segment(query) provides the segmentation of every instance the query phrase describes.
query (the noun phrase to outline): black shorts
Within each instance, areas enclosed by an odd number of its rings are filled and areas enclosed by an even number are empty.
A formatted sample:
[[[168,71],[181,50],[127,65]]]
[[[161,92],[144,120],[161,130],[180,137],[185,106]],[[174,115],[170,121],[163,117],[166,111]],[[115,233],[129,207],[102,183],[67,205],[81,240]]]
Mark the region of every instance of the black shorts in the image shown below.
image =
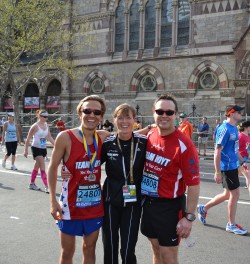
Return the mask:
[[[223,188],[227,189],[228,190],[233,190],[237,189],[240,185],[238,174],[238,169],[233,169],[235,170],[221,171],[222,179],[222,184]]]
[[[16,154],[17,146],[18,142],[16,141],[12,142],[5,142],[5,144],[7,152],[7,156],[10,156],[11,154],[14,155]]]
[[[46,157],[47,153],[47,149],[45,147],[45,149],[34,147],[32,146],[31,148],[34,160],[37,156],[41,156]]]
[[[185,211],[186,203],[186,199],[185,195],[174,199],[156,198],[151,198],[147,197],[143,205],[143,211],[141,223],[141,230],[142,234],[149,238],[154,239],[158,239],[160,246],[165,246],[169,247],[174,246],[178,246],[180,242],[180,237],[177,235],[176,228],[179,221],[183,216]]]

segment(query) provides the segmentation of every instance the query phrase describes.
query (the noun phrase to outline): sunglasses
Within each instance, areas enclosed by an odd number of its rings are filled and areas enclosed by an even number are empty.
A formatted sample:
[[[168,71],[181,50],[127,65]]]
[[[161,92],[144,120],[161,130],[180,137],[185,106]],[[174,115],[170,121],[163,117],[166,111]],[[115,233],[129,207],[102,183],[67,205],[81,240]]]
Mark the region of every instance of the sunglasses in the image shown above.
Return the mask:
[[[171,116],[175,114],[176,112],[173,110],[167,110],[165,111],[161,109],[159,109],[155,110],[155,112],[156,114],[161,116],[162,115],[165,113],[167,116]]]
[[[83,113],[88,115],[92,113],[97,116],[100,116],[102,113],[102,111],[100,110],[87,108],[82,110]]]
[[[45,116],[41,115],[41,117],[46,118],[48,118],[48,116]]]

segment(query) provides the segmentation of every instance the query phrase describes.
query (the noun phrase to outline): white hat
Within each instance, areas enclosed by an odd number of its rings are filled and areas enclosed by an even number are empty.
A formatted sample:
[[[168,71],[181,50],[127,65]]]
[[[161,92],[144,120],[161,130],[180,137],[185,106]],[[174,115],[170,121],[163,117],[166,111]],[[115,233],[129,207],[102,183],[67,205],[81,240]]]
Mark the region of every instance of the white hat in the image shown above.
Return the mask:
[[[9,116],[10,116],[14,117],[14,113],[13,112],[9,112],[8,115]]]

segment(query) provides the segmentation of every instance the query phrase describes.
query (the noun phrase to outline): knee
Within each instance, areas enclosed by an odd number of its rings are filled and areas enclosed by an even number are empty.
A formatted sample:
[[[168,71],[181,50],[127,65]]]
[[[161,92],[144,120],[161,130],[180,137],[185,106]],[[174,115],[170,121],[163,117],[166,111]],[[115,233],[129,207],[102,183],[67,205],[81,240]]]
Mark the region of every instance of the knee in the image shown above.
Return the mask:
[[[68,248],[62,248],[61,251],[61,259],[64,260],[69,260],[73,259],[74,254],[75,250],[75,247],[72,247]]]
[[[232,191],[230,197],[233,201],[234,200],[238,201],[238,200],[240,196],[240,191],[238,187],[237,189]]]
[[[86,252],[94,252],[95,250],[96,245],[96,241],[92,241],[87,243],[85,243],[87,242],[83,243],[83,251]]]

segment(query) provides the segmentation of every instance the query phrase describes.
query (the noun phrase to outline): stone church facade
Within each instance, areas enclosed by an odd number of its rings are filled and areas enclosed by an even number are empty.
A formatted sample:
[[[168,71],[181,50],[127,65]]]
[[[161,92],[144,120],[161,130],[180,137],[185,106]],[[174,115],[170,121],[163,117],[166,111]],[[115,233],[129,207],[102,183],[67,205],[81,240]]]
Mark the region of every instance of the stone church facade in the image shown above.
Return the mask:
[[[109,116],[119,103],[127,102],[138,108],[138,112],[142,115],[150,116],[152,104],[159,94],[170,93],[177,99],[180,111],[191,113],[195,105],[197,114],[218,115],[224,112],[225,106],[230,103],[235,103],[246,106],[246,113],[250,114],[250,0],[244,0],[81,0],[75,0],[73,9],[77,12],[78,24],[87,16],[91,24],[91,33],[94,38],[94,45],[85,48],[72,54],[73,63],[83,72],[77,79],[69,80],[66,74],[56,75],[50,73],[41,80],[34,80],[22,91],[20,102],[21,112],[24,107],[23,98],[36,96],[40,97],[40,107],[45,108],[48,104],[48,97],[55,96],[61,98],[56,110],[65,113],[74,111],[80,99],[90,94],[97,94],[106,99],[107,105],[107,112]],[[55,111],[52,106],[49,111]]]

